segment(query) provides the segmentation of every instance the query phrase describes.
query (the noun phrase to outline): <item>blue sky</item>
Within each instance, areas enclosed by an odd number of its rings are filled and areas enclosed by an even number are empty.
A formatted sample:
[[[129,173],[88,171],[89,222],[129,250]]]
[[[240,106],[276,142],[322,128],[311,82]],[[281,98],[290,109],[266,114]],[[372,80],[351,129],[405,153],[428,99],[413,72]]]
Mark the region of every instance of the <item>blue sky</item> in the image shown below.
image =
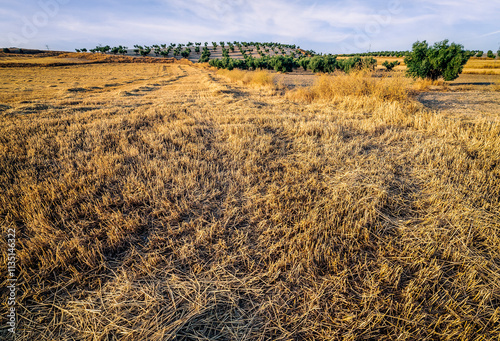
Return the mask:
[[[135,44],[147,45],[165,43],[237,41],[279,42],[299,45],[303,48],[325,53],[339,53],[410,49],[415,40],[426,40],[431,43],[445,39],[462,44],[468,49],[495,50],[500,49],[500,0],[385,0],[327,1],[277,0],[153,0],[136,1],[124,0],[18,0],[0,0],[0,47],[45,48],[46,44],[52,50],[72,50],[83,47],[92,48],[99,44],[124,45],[131,47]]]

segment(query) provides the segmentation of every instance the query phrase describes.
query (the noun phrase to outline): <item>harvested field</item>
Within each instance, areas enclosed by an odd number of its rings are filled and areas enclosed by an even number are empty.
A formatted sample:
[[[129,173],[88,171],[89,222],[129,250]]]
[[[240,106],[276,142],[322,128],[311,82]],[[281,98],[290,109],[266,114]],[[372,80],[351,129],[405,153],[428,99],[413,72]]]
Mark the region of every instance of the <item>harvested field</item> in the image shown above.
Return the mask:
[[[77,64],[89,64],[112,63],[155,63],[168,64],[174,62],[174,58],[139,57],[124,56],[120,56],[97,53],[48,53],[46,54],[42,54],[30,56],[20,55],[11,56],[10,54],[0,54],[0,68],[11,67],[30,67],[34,66],[41,67],[48,67],[69,66]],[[189,60],[176,61],[185,64],[191,64]]]
[[[498,340],[500,336],[500,138],[499,111],[477,116],[481,103],[471,106],[464,121],[459,113],[421,104],[411,82],[400,77],[381,79],[364,75],[321,77],[309,87],[274,86],[271,74],[246,75],[222,73],[196,64],[118,64],[110,63],[53,67],[0,68],[0,210],[2,237],[5,241],[8,229],[16,230],[18,340]],[[498,102],[499,92],[488,90],[486,102]],[[7,253],[1,253],[2,263],[7,264]],[[6,316],[7,306],[3,303],[1,317]],[[8,336],[2,319],[2,337]]]

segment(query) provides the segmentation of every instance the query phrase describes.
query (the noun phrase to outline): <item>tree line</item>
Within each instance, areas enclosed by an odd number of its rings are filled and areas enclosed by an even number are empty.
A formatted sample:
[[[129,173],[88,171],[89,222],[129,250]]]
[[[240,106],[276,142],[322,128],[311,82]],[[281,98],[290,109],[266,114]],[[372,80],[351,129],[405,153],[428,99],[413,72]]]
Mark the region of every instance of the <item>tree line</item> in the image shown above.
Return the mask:
[[[299,68],[316,72],[330,73],[339,70],[345,72],[358,69],[374,69],[378,62],[372,57],[404,57],[408,76],[415,77],[437,79],[441,77],[448,81],[457,78],[462,71],[465,64],[471,57],[483,57],[483,51],[475,50],[465,50],[462,45],[456,44],[445,40],[430,46],[426,41],[414,43],[412,51],[386,51],[338,55],[326,54],[328,55],[318,54],[312,50],[302,50],[299,46],[286,44],[249,42],[212,42],[211,47],[213,52],[221,45],[222,53],[222,58],[211,59],[211,54],[208,41],[203,44],[201,42],[182,44],[165,44],[148,46],[134,45],[133,51],[136,55],[147,56],[153,53],[157,56],[168,57],[172,51],[174,57],[188,58],[193,51],[199,56],[198,62],[208,62],[211,66],[231,70],[235,68],[247,70],[263,69],[274,70],[278,72],[289,72]],[[120,54],[127,54],[128,47],[120,45],[116,47],[98,45],[88,51],[93,52]],[[382,65],[389,71],[401,63],[397,61],[385,61]],[[234,52],[237,47],[244,59],[231,58],[229,54]],[[487,53],[487,58],[495,58],[494,52],[490,49]],[[87,48],[76,49],[77,52],[87,52]],[[255,49],[259,57],[252,56]],[[500,55],[500,49],[496,55]]]
[[[376,59],[369,57],[353,57],[345,59],[339,59],[332,55],[327,55],[321,56],[317,55],[312,57],[304,56],[297,58],[290,56],[284,56],[280,55],[274,56],[265,56],[257,58],[247,54],[243,59],[237,59],[226,57],[220,59],[216,58],[209,61],[210,66],[231,70],[237,68],[239,69],[250,70],[262,69],[273,70],[277,72],[289,72],[301,67],[305,70],[309,70],[313,72],[321,72],[330,73],[338,70],[348,72],[354,69],[374,69],[377,63]]]

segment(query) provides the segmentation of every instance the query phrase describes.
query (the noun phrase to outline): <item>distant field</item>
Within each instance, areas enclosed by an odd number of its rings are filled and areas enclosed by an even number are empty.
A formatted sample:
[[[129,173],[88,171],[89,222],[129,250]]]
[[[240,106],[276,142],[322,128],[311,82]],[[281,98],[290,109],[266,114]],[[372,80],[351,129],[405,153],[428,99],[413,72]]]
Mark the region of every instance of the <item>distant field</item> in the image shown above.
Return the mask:
[[[0,57],[0,63],[7,64],[16,63],[39,64],[43,64],[64,63],[64,62],[71,63],[82,63],[86,61],[81,59],[75,58],[63,58],[55,56],[47,57],[25,57],[18,56],[14,57]]]
[[[165,63],[111,63],[39,67],[0,67],[0,206],[2,245],[6,245],[8,228],[16,230],[18,341],[53,340],[496,340],[500,339],[500,103],[495,76],[464,75],[463,85],[421,84],[394,72],[387,78],[383,72],[316,76],[300,70],[292,74],[215,70],[205,65],[173,62]],[[480,78],[473,90],[452,88],[469,84]],[[0,334],[2,340],[8,337],[4,322]],[[7,264],[7,252],[1,252],[2,264]],[[6,276],[0,283],[6,289]]]
[[[471,58],[468,62],[465,67],[467,68],[486,69],[500,69],[500,60],[487,59]]]

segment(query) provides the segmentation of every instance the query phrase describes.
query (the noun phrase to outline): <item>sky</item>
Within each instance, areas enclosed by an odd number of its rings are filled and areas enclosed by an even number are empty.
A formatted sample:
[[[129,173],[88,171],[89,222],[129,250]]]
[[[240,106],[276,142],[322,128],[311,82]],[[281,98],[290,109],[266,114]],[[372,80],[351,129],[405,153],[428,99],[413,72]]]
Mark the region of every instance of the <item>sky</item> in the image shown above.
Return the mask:
[[[432,43],[446,39],[463,45],[466,49],[487,51],[500,49],[500,0],[365,0],[343,1],[261,0],[149,0],[138,1],[124,0],[0,0],[0,47],[18,47],[72,51],[76,48],[92,48],[98,45],[124,46],[196,42],[232,41],[276,42],[286,44],[295,44],[306,50],[313,50],[318,53],[345,53],[375,51],[411,50],[412,44],[419,39]]]

